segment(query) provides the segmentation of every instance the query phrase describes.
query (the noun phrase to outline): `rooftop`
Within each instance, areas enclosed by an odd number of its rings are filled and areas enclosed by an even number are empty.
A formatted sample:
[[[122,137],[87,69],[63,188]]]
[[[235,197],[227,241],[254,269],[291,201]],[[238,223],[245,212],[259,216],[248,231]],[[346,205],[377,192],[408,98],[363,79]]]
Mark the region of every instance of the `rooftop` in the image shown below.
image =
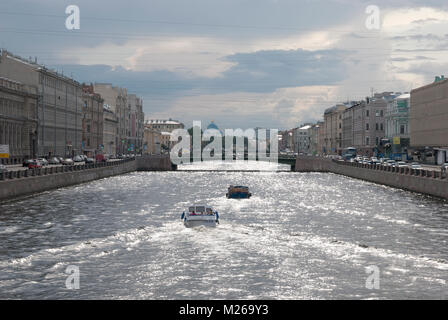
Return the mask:
[[[38,71],[41,71],[56,77],[58,77],[66,81],[72,82],[78,85],[82,85],[80,83],[72,78],[66,76],[56,70],[49,69],[45,66],[37,63],[37,59],[36,57],[33,61],[30,56],[30,59],[26,59],[17,55],[15,55],[8,51],[4,49],[0,49],[0,55],[27,65],[28,65]]]
[[[410,93],[404,93],[406,94],[402,94],[395,98],[398,99],[409,99],[410,97]]]
[[[428,88],[430,88],[436,86],[444,85],[448,84],[448,78],[444,78],[426,85],[416,88],[411,90],[411,95],[414,92],[424,90]]]
[[[343,104],[339,104],[332,107],[328,108],[324,111],[324,114],[332,113],[333,112],[338,111],[338,109],[342,108],[346,109],[347,107],[347,105]]]

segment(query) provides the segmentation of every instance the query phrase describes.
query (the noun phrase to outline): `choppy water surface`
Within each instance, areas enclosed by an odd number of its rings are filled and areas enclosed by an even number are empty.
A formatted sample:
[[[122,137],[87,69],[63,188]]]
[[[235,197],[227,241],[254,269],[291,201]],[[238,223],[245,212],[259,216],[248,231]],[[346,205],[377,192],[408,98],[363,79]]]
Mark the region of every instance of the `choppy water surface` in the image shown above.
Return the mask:
[[[0,205],[0,298],[129,299],[305,299],[448,298],[448,203],[419,195],[332,174],[277,172],[138,172],[44,193],[33,197]],[[179,218],[182,211],[192,203],[212,205],[220,212],[221,224],[216,228],[186,229]],[[244,184],[250,186],[253,197],[249,200],[229,200],[224,197],[228,184]],[[68,290],[65,285],[68,265],[78,266],[80,271],[80,290]],[[380,289],[366,289],[367,266],[377,266],[380,271]],[[217,169],[216,165],[203,164],[201,168]],[[257,169],[259,164],[245,165],[245,169]],[[186,166],[182,169],[200,169]]]

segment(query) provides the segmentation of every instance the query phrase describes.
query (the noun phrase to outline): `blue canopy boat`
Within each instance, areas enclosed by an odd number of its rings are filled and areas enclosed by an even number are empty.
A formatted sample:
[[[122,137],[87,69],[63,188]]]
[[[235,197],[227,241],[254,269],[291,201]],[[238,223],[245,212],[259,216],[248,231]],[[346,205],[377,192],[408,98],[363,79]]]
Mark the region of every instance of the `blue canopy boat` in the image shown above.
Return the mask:
[[[249,188],[245,186],[233,186],[231,185],[228,189],[228,191],[226,195],[227,198],[236,199],[248,199],[250,198],[252,194],[249,192]]]

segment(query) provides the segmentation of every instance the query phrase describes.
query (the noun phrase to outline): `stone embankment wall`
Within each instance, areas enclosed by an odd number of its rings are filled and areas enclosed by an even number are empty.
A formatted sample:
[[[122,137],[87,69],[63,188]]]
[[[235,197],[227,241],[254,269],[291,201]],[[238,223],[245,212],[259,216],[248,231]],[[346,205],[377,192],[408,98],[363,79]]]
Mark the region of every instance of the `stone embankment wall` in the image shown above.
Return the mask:
[[[137,158],[137,171],[169,171],[176,170],[177,167],[171,163],[170,157],[167,155],[146,155]]]
[[[386,167],[379,165],[371,165],[345,162],[333,160],[326,158],[299,156],[296,161],[295,171],[300,172],[329,172],[364,180],[393,187],[398,188],[442,198],[448,199],[448,178],[440,172],[422,169],[400,168]]]
[[[176,169],[171,163],[169,156],[144,156],[133,159],[128,159],[103,163],[66,166],[14,171],[10,171],[5,173],[0,173],[0,201],[3,201],[63,187],[69,186],[136,171],[167,171]]]

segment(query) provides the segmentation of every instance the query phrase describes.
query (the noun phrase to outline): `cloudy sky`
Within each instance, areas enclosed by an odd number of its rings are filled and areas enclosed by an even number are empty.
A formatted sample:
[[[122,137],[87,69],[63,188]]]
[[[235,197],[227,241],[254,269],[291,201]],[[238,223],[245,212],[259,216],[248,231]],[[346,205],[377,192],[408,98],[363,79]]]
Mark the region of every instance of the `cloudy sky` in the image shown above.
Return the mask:
[[[373,91],[400,91],[405,92],[433,81],[435,75],[448,74],[448,2],[432,0],[365,1],[361,0],[133,0],[126,1],[86,0],[2,0],[0,12],[0,46],[24,57],[37,57],[39,62],[63,72],[82,82],[108,82],[125,87],[143,97],[146,118],[176,118],[191,126],[192,120],[214,121],[222,128],[247,128],[251,127],[290,128],[305,122],[320,120],[323,110],[339,102],[363,98]],[[67,30],[65,26],[67,5],[77,5],[80,10],[80,30]],[[371,4],[379,8],[379,29],[373,28],[372,11],[365,12]]]

